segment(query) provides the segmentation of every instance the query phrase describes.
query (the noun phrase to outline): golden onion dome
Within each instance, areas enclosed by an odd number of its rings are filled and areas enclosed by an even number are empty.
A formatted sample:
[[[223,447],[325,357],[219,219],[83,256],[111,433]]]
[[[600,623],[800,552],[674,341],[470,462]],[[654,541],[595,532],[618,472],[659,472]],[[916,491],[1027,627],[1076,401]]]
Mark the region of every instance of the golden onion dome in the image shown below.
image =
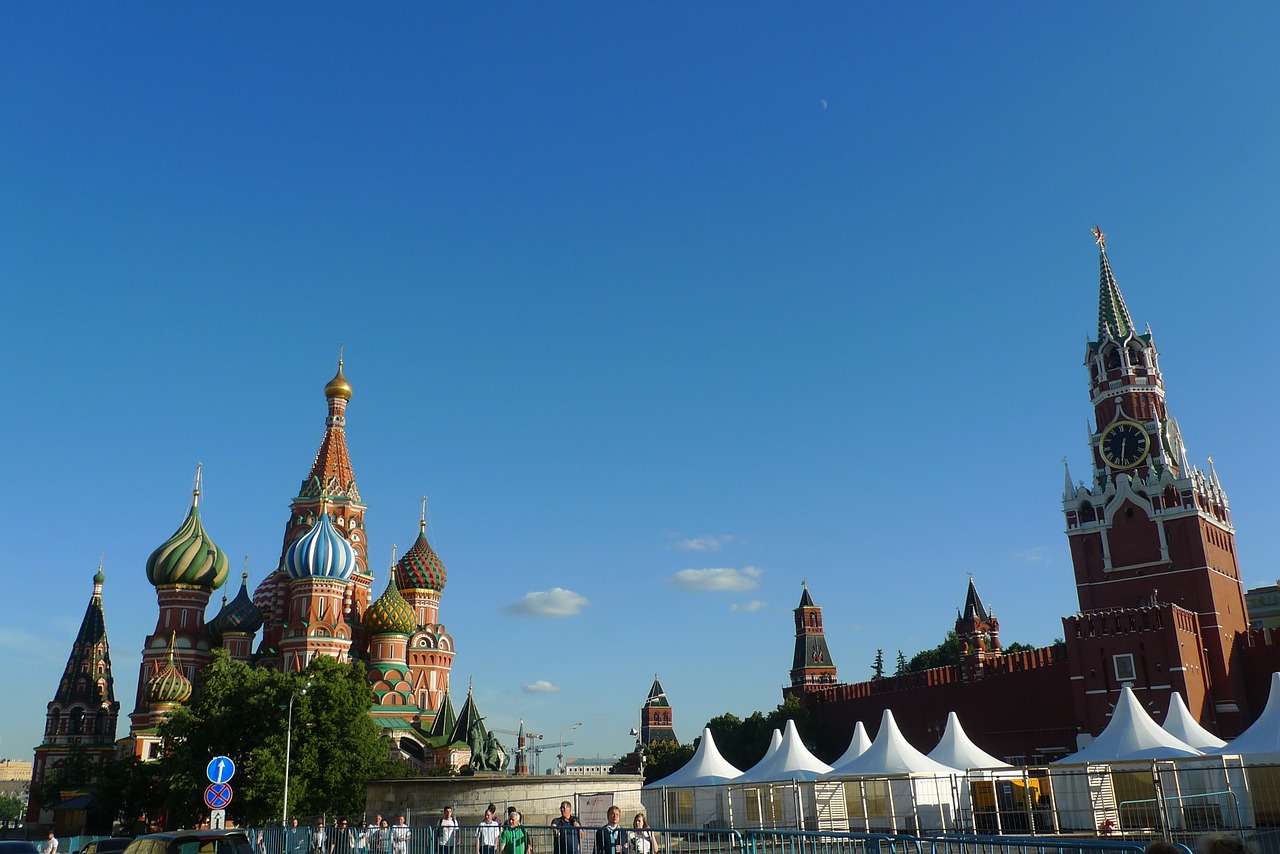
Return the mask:
[[[343,361],[340,357],[337,374],[331,379],[325,387],[325,394],[326,398],[338,398],[349,401],[352,395],[352,387],[346,379],[342,371]]]
[[[167,666],[161,669],[147,682],[146,691],[148,699],[151,703],[164,705],[185,703],[191,696],[193,691],[193,685],[176,665],[174,650],[174,640],[171,636]]]
[[[413,608],[400,594],[394,570],[385,591],[367,610],[363,618],[363,625],[371,635],[393,634],[410,635],[417,630],[417,616]]]

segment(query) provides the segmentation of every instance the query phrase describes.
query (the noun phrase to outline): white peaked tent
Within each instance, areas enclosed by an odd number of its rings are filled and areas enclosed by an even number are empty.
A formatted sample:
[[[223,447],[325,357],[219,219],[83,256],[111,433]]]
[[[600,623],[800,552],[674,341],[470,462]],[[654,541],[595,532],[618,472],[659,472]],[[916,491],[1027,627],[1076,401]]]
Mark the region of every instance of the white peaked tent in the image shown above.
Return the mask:
[[[820,816],[846,814],[848,829],[861,832],[940,832],[953,829],[957,807],[954,794],[953,777],[959,770],[931,759],[912,746],[901,733],[890,710],[885,709],[875,741],[857,756],[839,761],[834,770],[815,785],[816,813]]]
[[[792,720],[788,720],[779,744],[758,763],[739,777],[732,780],[732,784],[797,780],[809,780],[831,771],[831,767],[814,756],[803,743]]]
[[[717,748],[709,728],[704,728],[697,750],[691,760],[673,774],[645,786],[641,793],[641,800],[652,822],[669,827],[700,827],[726,824],[726,808],[727,798],[721,784],[741,775],[741,771],[722,757]]]
[[[956,713],[952,710],[949,714],[942,738],[937,746],[928,754],[928,758],[947,766],[959,769],[969,769],[1008,768],[1012,766],[981,750],[968,736],[961,725]]]
[[[843,765],[861,756],[871,746],[871,740],[868,736],[863,722],[858,721],[856,725],[848,747],[844,754],[833,763],[833,770],[837,771]]]
[[[693,757],[683,767],[664,778],[649,784],[644,788],[673,787],[687,787],[715,785],[738,777],[743,773],[722,757],[717,748],[709,728],[704,728],[698,747]]]
[[[1214,735],[1198,723],[1191,714],[1180,694],[1175,692],[1171,694],[1170,705],[1162,729],[1189,745],[1202,751],[1207,751],[1225,746],[1226,742]]]
[[[736,827],[803,828],[813,823],[812,788],[800,786],[805,781],[811,781],[831,770],[830,766],[815,757],[803,743],[793,721],[788,720],[779,744],[751,769],[725,784],[729,794],[731,813]]]
[[[838,764],[830,776],[885,776],[919,774],[947,776],[959,773],[959,769],[931,759],[911,745],[901,733],[890,710],[886,709],[883,714],[880,728],[874,741],[864,752],[850,761]]]
[[[1201,755],[1202,751],[1190,745],[1158,726],[1142,706],[1129,686],[1125,684],[1113,712],[1111,721],[1100,735],[1090,744],[1081,750],[1055,762],[1054,764],[1107,763],[1131,760],[1166,759]]]
[[[1251,726],[1224,747],[1213,749],[1213,753],[1246,756],[1260,754],[1280,754],[1280,672],[1272,674],[1269,698],[1263,712]]]

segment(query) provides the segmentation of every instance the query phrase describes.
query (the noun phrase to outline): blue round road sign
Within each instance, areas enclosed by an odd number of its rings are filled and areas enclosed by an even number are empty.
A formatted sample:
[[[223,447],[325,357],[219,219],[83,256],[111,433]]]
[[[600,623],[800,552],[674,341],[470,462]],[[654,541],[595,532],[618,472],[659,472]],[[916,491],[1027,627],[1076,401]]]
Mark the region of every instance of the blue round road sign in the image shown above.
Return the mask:
[[[217,810],[226,808],[232,800],[233,792],[231,787],[225,783],[212,783],[205,789],[204,800],[205,804],[212,810]]]
[[[211,783],[218,784],[228,783],[234,776],[236,768],[234,761],[228,756],[216,756],[209,763],[206,770],[207,777]]]

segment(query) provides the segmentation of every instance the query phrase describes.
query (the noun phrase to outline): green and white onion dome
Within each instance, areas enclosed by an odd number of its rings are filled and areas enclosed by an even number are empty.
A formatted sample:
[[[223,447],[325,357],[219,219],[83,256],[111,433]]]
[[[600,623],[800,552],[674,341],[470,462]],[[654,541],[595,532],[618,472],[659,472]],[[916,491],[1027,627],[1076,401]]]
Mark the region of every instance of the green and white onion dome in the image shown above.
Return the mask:
[[[247,572],[242,577],[242,585],[238,594],[232,601],[226,602],[216,616],[206,624],[215,639],[219,641],[228,633],[254,634],[263,626],[263,613],[252,600],[247,589]]]
[[[444,564],[430,545],[423,530],[397,564],[397,573],[402,588],[407,590],[422,589],[442,591],[448,578]]]
[[[353,546],[336,528],[327,512],[321,514],[313,527],[305,534],[293,542],[286,551],[284,563],[288,574],[295,579],[314,577],[348,581],[357,566],[357,557]]]
[[[149,581],[155,586],[172,585],[184,585],[214,590],[223,586],[227,580],[229,567],[226,555],[209,537],[202,525],[197,505],[194,501],[186,518],[177,531],[151,554],[147,561],[146,568]]]
[[[154,675],[147,683],[146,690],[148,699],[151,703],[164,704],[177,704],[186,702],[192,695],[193,685],[175,664],[174,651],[171,643],[167,665]]]
[[[410,635],[417,630],[417,616],[412,606],[401,596],[397,584],[396,576],[394,571],[385,591],[366,611],[363,618],[363,624],[370,635],[391,634]]]

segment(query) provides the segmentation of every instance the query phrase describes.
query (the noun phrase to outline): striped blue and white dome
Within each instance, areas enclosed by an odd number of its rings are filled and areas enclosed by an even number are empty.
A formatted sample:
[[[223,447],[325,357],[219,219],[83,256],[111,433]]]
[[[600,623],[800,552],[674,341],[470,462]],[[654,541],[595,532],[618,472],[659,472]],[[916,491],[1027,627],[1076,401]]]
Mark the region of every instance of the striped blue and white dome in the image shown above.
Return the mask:
[[[357,566],[357,558],[353,546],[335,527],[329,515],[323,512],[312,529],[291,544],[286,552],[284,561],[288,574],[293,578],[315,577],[348,580]]]

